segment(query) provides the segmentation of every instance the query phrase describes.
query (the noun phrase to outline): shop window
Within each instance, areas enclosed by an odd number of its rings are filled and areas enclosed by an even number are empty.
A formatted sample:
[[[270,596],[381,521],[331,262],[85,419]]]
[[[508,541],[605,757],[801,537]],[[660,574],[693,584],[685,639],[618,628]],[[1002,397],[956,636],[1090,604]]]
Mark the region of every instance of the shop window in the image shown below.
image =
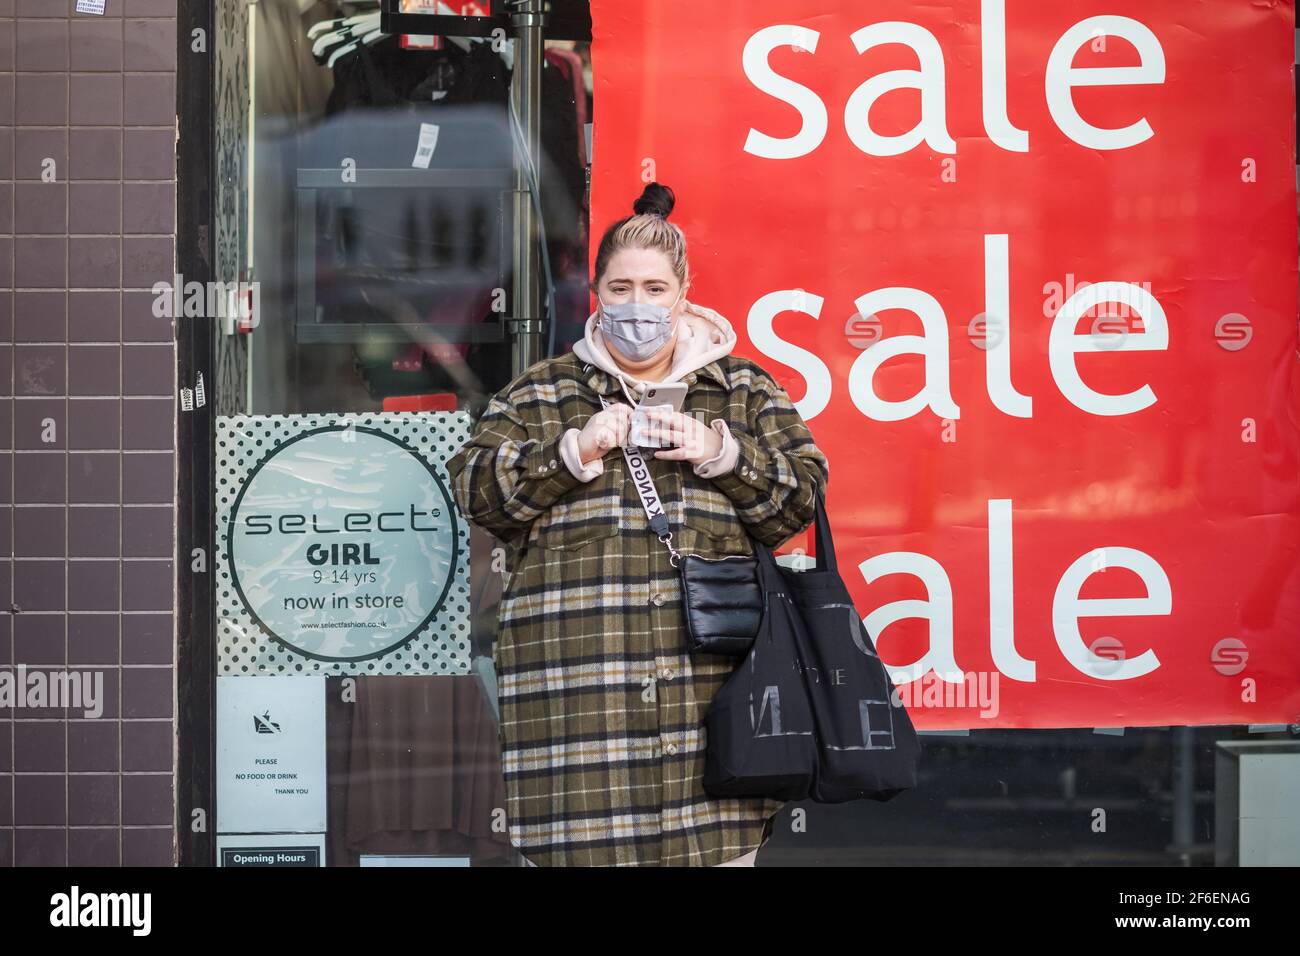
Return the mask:
[[[444,463],[465,440],[486,399],[513,378],[509,326],[514,266],[514,145],[508,109],[514,48],[493,38],[384,33],[378,3],[218,0],[215,139],[217,280],[240,288],[243,306],[217,324],[217,607],[217,857],[221,865],[520,865],[505,826],[493,659],[500,586],[491,539],[459,518],[449,493]],[[542,353],[567,351],[587,317],[587,147],[592,104],[588,41],[547,39],[541,81],[540,207],[557,320]]]

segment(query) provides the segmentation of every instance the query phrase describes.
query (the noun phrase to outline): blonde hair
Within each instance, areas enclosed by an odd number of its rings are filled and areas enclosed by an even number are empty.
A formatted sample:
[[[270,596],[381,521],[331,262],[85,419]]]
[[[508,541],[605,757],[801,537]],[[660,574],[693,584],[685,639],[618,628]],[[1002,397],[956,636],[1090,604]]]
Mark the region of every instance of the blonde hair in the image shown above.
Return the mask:
[[[670,188],[655,182],[650,182],[633,205],[634,214],[615,222],[606,229],[599,245],[595,265],[595,284],[599,283],[608,267],[609,260],[615,253],[628,248],[640,248],[660,251],[666,256],[672,271],[683,287],[689,283],[689,270],[686,238],[681,229],[666,219],[675,205],[675,195]]]

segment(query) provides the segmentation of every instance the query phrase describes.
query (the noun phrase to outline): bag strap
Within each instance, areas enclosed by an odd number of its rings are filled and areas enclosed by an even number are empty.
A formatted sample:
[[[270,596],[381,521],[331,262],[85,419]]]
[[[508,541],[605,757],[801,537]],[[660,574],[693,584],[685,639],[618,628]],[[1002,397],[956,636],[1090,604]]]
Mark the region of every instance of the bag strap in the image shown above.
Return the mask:
[[[650,529],[670,551],[670,562],[675,568],[679,564],[680,554],[671,544],[672,537],[662,503],[645,460],[638,447],[630,443],[630,429],[628,443],[622,447],[633,481],[649,521]],[[819,571],[831,570],[838,574],[833,541],[821,491],[820,487],[816,491],[815,526],[815,569]],[[760,547],[767,552],[767,560],[774,561],[771,551],[750,535],[757,555]],[[596,393],[604,410],[610,405],[603,395]]]
[[[671,534],[662,503],[645,460],[638,447],[630,443],[630,429],[629,442],[622,447],[629,471],[649,521],[650,529],[668,549],[670,553],[670,563],[676,568],[680,559],[679,553],[671,544]],[[605,397],[597,393],[603,408],[608,408],[609,404]]]
[[[831,531],[823,500],[821,489],[817,487],[816,492],[815,523],[815,570],[820,571],[830,570],[838,576],[838,570]]]

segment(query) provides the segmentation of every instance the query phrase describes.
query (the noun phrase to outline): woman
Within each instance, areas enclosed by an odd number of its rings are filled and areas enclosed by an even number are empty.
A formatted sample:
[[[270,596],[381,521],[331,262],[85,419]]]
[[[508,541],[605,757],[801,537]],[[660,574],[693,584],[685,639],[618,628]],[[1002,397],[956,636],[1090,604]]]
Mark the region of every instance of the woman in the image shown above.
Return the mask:
[[[675,201],[670,189],[652,182],[634,205],[634,215],[610,225],[597,252],[595,290],[600,304],[572,352],[534,364],[491,398],[469,441],[448,463],[456,503],[469,520],[499,537],[506,550],[498,648],[500,727],[511,842],[536,865],[751,865],[783,803],[774,799],[712,799],[701,787],[706,742],[703,718],[717,690],[739,663],[735,657],[687,652],[678,574],[663,543],[652,532],[621,450],[645,383],[686,382],[684,411],[654,416],[669,445],[646,458],[678,551],[714,555],[754,553],[747,533],[774,548],[812,523],[817,490],[827,485],[828,463],[785,392],[754,362],[731,354],[737,337],[725,317],[684,299],[690,283],[684,235],[667,220]]]

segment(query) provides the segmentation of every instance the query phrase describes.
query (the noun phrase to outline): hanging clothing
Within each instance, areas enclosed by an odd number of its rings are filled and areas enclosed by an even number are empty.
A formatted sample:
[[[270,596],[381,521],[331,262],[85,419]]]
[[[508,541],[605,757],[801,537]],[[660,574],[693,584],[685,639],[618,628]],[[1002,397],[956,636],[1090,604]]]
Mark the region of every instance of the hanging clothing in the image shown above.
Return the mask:
[[[453,341],[421,346],[431,366],[466,363],[476,369],[499,367],[498,356],[508,361],[508,343],[465,341],[468,329],[498,322],[499,289],[510,286],[509,241],[515,149],[509,114],[511,71],[489,42],[472,43],[467,52],[452,44],[434,51],[402,49],[395,35],[358,48],[336,61],[325,120],[299,135],[296,163],[302,168],[358,171],[395,170],[410,173],[421,146],[418,168],[504,171],[509,178],[431,187],[424,183],[366,188],[339,180],[338,188],[317,189],[313,198],[315,234],[300,234],[298,254],[315,262],[313,288],[300,290],[320,311],[320,323],[331,326],[378,324],[426,325]],[[538,162],[541,214],[556,291],[556,309],[561,326],[578,326],[587,300],[586,173],[578,146],[583,137],[573,80],[548,57],[541,72],[541,125]],[[392,354],[357,365],[373,396],[421,390],[410,374],[421,367],[417,351],[394,362]],[[422,389],[453,388],[447,376],[435,375]]]
[[[702,721],[714,695],[740,662],[737,657],[688,653],[678,573],[649,524],[619,449],[609,451],[587,481],[562,461],[561,440],[602,408],[598,396],[625,402],[622,379],[575,352],[535,363],[490,399],[468,442],[446,463],[456,503],[469,520],[498,536],[506,550],[497,658],[501,742],[510,841],[538,865],[711,866],[743,855],[759,847],[782,800],[711,798],[702,788],[706,736]],[[677,461],[646,457],[678,550],[708,555],[753,554],[749,533],[775,548],[813,521],[816,492],[828,482],[828,463],[788,396],[756,362],[730,354],[736,338],[729,322],[715,311],[691,306],[692,332],[701,336],[673,371],[688,387],[683,410],[708,422],[721,418],[738,449],[730,471],[709,478]]]
[[[330,866],[357,866],[362,854],[468,856],[474,865],[503,865],[514,855],[494,816],[504,797],[494,714],[478,674],[423,676],[356,676],[353,695],[344,693],[344,677],[327,678],[327,753]]]
[[[418,133],[419,123],[451,121],[446,108],[461,105],[492,105],[500,108],[493,142],[481,145],[484,155],[464,166],[513,166],[513,149],[506,111],[510,93],[511,71],[489,43],[476,43],[466,52],[452,45],[436,51],[401,50],[397,37],[388,37],[344,57],[333,67],[335,81],[325,112],[330,116],[357,110],[398,110],[410,116]],[[579,125],[575,88],[556,65],[547,61],[542,70],[540,100],[542,123],[538,169],[541,185],[541,201],[548,242],[556,246],[551,256],[563,255],[565,246],[585,237],[581,228],[585,210],[586,172],[579,160],[578,140],[585,135]],[[359,166],[410,167],[416,139],[409,137],[379,156],[363,137],[349,137],[345,142]]]

